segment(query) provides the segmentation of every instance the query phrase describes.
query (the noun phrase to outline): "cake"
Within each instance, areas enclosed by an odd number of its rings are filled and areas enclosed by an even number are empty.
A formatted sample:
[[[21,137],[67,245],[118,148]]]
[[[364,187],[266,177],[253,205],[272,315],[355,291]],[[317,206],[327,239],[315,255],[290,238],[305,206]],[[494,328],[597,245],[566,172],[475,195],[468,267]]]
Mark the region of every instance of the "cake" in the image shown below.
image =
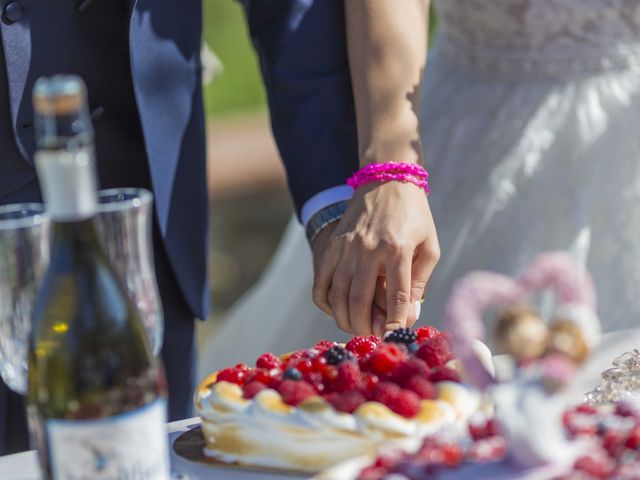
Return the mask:
[[[417,449],[424,438],[443,428],[465,428],[470,415],[488,408],[479,392],[461,382],[461,368],[452,355],[448,336],[432,327],[421,327],[414,331],[407,329],[396,330],[382,340],[376,337],[355,337],[344,345],[323,340],[310,349],[300,350],[278,357],[268,352],[257,359],[255,368],[242,364],[214,373],[202,382],[195,395],[195,407],[202,420],[202,430],[206,446],[204,454],[223,462],[300,472],[317,472],[342,460],[368,454],[375,454],[381,445],[395,445],[407,449]],[[491,371],[491,355],[487,347],[479,343],[474,348],[483,364]]]

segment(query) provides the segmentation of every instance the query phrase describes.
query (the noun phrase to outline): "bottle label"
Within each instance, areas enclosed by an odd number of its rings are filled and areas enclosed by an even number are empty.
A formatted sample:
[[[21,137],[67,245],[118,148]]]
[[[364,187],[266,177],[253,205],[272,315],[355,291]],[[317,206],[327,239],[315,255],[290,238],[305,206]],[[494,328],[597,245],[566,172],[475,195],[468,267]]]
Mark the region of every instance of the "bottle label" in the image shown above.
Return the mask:
[[[46,425],[50,454],[50,463],[53,476],[56,480],[167,480],[169,476],[169,464],[168,441],[166,427],[166,400],[159,399],[141,408],[108,418],[92,420],[48,420]]]

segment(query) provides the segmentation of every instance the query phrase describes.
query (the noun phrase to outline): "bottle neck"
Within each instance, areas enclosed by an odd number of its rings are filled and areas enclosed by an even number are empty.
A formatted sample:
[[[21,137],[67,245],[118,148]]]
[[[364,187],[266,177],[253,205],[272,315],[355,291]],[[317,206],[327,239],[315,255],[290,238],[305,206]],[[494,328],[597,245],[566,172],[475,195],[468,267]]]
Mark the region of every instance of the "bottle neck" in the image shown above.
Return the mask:
[[[50,219],[54,222],[74,222],[84,220],[95,216],[97,209],[97,179],[92,145],[83,145],[73,149],[63,149],[47,148],[39,150],[35,156],[36,167],[42,193]]]

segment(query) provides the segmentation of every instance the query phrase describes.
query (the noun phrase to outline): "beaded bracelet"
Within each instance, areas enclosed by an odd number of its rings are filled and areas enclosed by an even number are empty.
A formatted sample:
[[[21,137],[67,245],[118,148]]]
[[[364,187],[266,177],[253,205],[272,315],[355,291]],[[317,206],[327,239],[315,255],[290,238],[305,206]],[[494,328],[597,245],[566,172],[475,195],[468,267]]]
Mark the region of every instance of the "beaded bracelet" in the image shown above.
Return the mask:
[[[428,173],[422,166],[412,163],[389,162],[387,163],[378,163],[370,164],[357,171],[347,180],[347,184],[355,189],[372,182],[382,182],[399,181],[405,183],[412,183],[422,189],[427,193],[431,193],[428,183]]]

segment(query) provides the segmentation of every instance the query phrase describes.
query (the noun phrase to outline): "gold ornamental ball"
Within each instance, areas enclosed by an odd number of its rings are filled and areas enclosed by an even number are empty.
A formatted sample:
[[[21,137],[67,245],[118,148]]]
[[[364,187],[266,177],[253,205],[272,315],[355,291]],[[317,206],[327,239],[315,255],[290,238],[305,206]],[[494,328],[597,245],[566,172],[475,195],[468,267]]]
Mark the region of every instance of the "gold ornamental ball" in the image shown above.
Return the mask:
[[[577,364],[583,363],[590,354],[590,349],[580,328],[574,322],[567,320],[560,319],[553,321],[549,328],[549,333],[546,350],[545,354],[556,353],[563,354]]]
[[[503,352],[513,356],[516,360],[521,361],[533,359],[540,357],[545,351],[547,344],[547,338],[548,330],[545,323],[534,309],[526,305],[511,307],[506,309],[501,312],[498,318],[496,329],[496,341],[498,346]]]

